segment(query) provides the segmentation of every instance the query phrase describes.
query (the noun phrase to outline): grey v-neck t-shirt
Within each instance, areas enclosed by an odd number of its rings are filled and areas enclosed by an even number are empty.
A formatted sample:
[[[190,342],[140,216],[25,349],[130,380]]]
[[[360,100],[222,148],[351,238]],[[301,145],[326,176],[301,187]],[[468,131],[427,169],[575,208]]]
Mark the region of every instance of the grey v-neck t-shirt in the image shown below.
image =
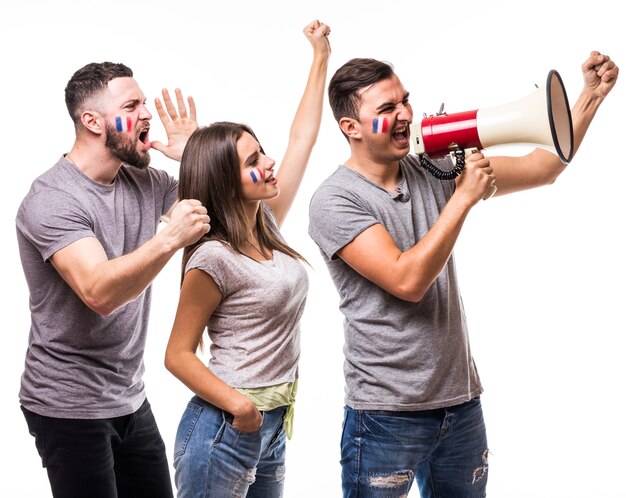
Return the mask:
[[[402,411],[424,410],[456,405],[467,401],[483,392],[471,353],[463,305],[459,290],[453,256],[419,303],[414,303],[397,298],[362,276],[339,258],[336,253],[372,225],[381,224],[389,233],[401,251],[407,251],[423,238],[435,222],[454,190],[454,182],[437,180],[419,167],[416,156],[409,156],[400,162],[402,177],[395,193],[388,192],[351,169],[341,166],[319,186],[311,200],[309,234],[318,245],[340,297],[340,309],[344,317],[344,365],[346,404],[355,409]]]
[[[273,260],[258,262],[237,252],[225,243],[215,240],[204,243],[194,252],[186,266],[186,270],[199,269],[211,276],[224,296],[219,305],[208,320],[207,329],[210,340],[210,358],[208,366],[213,373],[233,388],[251,388],[271,386],[296,380],[300,353],[300,321],[305,305],[308,288],[308,278],[306,270],[300,261],[277,250],[273,251]]]

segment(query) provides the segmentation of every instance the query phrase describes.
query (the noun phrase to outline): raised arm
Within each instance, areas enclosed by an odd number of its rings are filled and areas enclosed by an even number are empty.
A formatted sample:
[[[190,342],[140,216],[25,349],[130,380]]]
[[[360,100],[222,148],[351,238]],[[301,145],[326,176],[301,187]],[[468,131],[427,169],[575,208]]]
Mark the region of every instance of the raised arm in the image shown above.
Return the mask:
[[[84,303],[92,310],[102,315],[107,315],[141,295],[177,250],[196,241],[211,228],[206,208],[197,200],[184,200],[174,204],[167,213],[169,224],[151,239],[131,253],[112,259],[108,258],[101,243],[94,237],[82,238],[58,251],[50,258],[53,266]],[[168,91],[163,89],[163,105],[157,97],[156,107],[167,134],[168,145],[153,140],[151,146],[171,158],[179,161],[188,138],[197,127],[195,103],[192,98],[188,97],[189,112],[186,107],[181,91],[176,88],[177,110],[172,103]]]
[[[279,225],[283,222],[292,204],[302,180],[313,147],[316,141],[321,121],[328,62],[331,50],[328,38],[331,29],[326,25],[315,20],[304,28],[304,33],[314,49],[313,60],[304,92],[291,126],[287,149],[276,176],[280,190],[280,195],[269,202],[275,214]]]
[[[556,155],[542,149],[537,149],[527,155],[519,157],[491,157],[491,163],[497,178],[496,185],[498,189],[495,195],[501,195],[545,185],[553,183],[566,167]],[[582,65],[582,72],[585,85],[572,109],[572,117],[574,136],[574,153],[578,149],[599,107],[614,86],[617,80],[619,69],[608,55],[593,51]]]
[[[208,320],[219,304],[222,298],[221,292],[212,277],[200,269],[191,269],[184,277],[177,312],[165,355],[165,365],[167,369],[197,395],[214,405],[232,414],[234,427],[245,432],[256,431],[262,423],[262,416],[251,400],[228,385],[212,373],[196,354],[199,343]]]
[[[403,253],[382,224],[376,224],[365,230],[352,241],[337,252],[338,256],[351,267],[373,283],[395,296],[406,301],[419,302],[444,268],[451,255],[463,225],[470,211],[483,197],[493,181],[494,177],[489,161],[479,152],[468,157],[464,172],[459,178],[455,192],[427,234],[415,245]]]
[[[51,258],[52,264],[62,277],[86,305],[94,311],[104,316],[137,298],[148,286],[177,250],[196,241],[210,229],[209,220],[206,209],[196,200],[186,200],[178,203],[167,226],[147,242],[131,253],[109,260],[100,242],[94,237],[82,238],[58,251]]]

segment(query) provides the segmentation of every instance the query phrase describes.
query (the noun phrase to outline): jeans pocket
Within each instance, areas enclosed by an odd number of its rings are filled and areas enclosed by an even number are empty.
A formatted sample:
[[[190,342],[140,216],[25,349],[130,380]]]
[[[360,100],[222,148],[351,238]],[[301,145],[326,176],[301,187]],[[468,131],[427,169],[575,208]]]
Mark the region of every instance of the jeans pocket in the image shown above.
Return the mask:
[[[232,424],[225,420],[212,443],[211,452],[211,461],[213,465],[218,461],[222,462],[240,469],[252,469],[256,467],[260,457],[262,445],[262,438],[261,429],[253,432],[246,432],[240,431],[233,427]]]
[[[193,433],[196,424],[202,412],[203,407],[193,402],[189,402],[181,418],[178,428],[175,440],[174,454],[174,458],[182,456],[185,452],[190,439]]]
[[[225,429],[235,433],[243,437],[253,437],[260,434],[265,423],[265,413],[262,411],[260,412],[263,420],[259,428],[254,431],[242,431],[234,427],[232,424],[234,420],[234,416],[230,413],[222,410],[224,421]]]

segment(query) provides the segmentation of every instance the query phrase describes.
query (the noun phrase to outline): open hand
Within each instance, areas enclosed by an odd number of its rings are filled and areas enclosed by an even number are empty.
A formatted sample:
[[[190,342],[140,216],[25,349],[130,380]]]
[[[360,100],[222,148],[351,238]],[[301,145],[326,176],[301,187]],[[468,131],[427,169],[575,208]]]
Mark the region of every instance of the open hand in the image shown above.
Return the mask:
[[[162,89],[163,100],[163,104],[158,97],[155,100],[156,109],[166,132],[168,143],[164,144],[159,141],[155,141],[151,142],[151,147],[161,152],[168,157],[177,161],[181,160],[184,148],[190,136],[198,127],[196,116],[196,109],[194,101],[190,95],[187,99],[188,111],[180,89],[176,89],[175,92],[178,109],[174,106],[167,89]]]

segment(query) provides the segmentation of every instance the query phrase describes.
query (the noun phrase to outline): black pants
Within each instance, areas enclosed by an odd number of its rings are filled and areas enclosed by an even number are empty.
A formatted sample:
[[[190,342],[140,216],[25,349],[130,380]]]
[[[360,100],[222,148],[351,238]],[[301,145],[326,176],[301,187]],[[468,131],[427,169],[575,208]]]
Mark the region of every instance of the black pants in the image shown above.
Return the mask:
[[[147,399],[135,413],[125,416],[96,420],[52,418],[36,414],[22,407],[30,433],[35,437],[35,443],[43,464],[47,471],[54,498],[172,498],[173,496],[165,447]]]

